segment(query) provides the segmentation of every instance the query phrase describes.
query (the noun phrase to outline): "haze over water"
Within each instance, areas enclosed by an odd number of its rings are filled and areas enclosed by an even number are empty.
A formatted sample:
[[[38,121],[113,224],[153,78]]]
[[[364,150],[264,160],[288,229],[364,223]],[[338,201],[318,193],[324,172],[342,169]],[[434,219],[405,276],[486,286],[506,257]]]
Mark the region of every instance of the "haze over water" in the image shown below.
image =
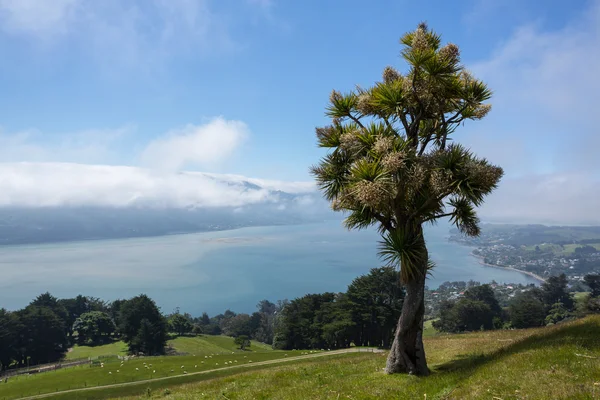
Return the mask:
[[[11,309],[21,308],[39,294],[48,291],[58,297],[71,297],[81,294],[112,300],[145,293],[155,299],[164,312],[170,312],[176,307],[193,315],[206,311],[212,315],[231,309],[237,312],[252,312],[260,299],[275,300],[328,291],[343,291],[354,278],[382,264],[377,255],[377,233],[373,231],[350,232],[343,228],[339,220],[315,224],[246,228],[236,230],[156,237],[0,247],[0,307]],[[449,226],[439,225],[425,229],[430,254],[437,266],[427,283],[432,289],[445,281],[473,280],[482,282],[537,283],[535,279],[518,272],[483,266],[470,254],[471,248],[447,241]]]

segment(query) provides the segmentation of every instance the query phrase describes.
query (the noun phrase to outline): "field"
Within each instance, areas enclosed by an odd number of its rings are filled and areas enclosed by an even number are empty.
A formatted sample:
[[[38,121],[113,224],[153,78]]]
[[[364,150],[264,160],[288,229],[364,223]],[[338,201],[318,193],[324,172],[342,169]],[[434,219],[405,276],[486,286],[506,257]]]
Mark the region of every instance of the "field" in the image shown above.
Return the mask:
[[[342,358],[314,360],[309,363],[279,367],[275,369],[244,373],[233,376],[170,388],[171,393],[167,398],[174,400],[209,399],[281,399],[285,400],[306,399],[500,399],[600,399],[600,316],[556,326],[530,330],[500,331],[430,337],[426,339],[426,351],[434,373],[428,378],[384,375],[381,370],[385,363],[385,354],[356,354]],[[162,396],[164,392],[157,390],[155,396]],[[141,397],[126,397],[122,399],[131,400]]]
[[[108,356],[121,355],[126,355],[127,351],[127,347],[125,343],[121,341],[99,346],[74,346],[66,355],[66,360],[73,360],[85,358],[92,358]]]
[[[280,364],[250,366],[245,360],[252,359],[255,363],[262,360],[288,359],[301,353],[276,351],[248,353],[246,358],[240,353],[205,358],[201,356],[147,358],[127,362],[121,367],[118,361],[101,367],[67,369],[22,379],[24,383],[12,382],[0,387],[0,399],[10,399],[20,396],[18,388],[30,394],[40,390],[52,390],[52,385],[72,386],[82,379],[101,379],[100,384],[167,375],[173,378],[53,395],[50,399],[98,399],[117,398],[127,400],[143,398],[166,398],[175,400],[210,399],[392,399],[592,399],[600,397],[600,315],[540,329],[484,332],[456,335],[436,335],[425,338],[426,350],[432,373],[427,379],[402,375],[387,376],[381,372],[385,362],[386,353],[361,353],[332,355],[311,359],[302,358]],[[197,368],[204,368],[205,374],[186,375],[181,372],[181,362],[189,372],[195,360],[206,361]],[[222,368],[223,363],[236,359],[248,368]],[[152,363],[157,372],[153,374],[143,366],[143,362]],[[115,368],[121,368],[120,377],[115,377]]]
[[[115,357],[102,359],[103,364],[97,363],[36,374],[19,376],[10,378],[8,383],[0,385],[0,399],[11,399],[80,388],[116,384],[184,375],[202,371],[214,370],[239,365],[301,356],[304,351],[285,351],[244,352],[239,351],[230,351],[226,354],[216,354],[180,356],[145,357],[122,361]]]
[[[179,337],[168,341],[168,345],[177,353],[183,353],[200,355],[229,353],[237,350],[233,342],[233,338],[225,336],[221,336],[201,335],[203,336]],[[66,360],[71,360],[85,358],[93,358],[122,355],[126,355],[127,351],[127,346],[121,341],[99,346],[75,346],[66,356]],[[251,341],[250,352],[261,351],[270,351],[272,347],[255,341]]]
[[[567,244],[562,246],[557,244],[545,243],[538,245],[541,251],[551,251],[557,255],[561,255],[565,256],[573,254],[576,248],[584,246],[580,244]],[[529,246],[522,246],[523,250],[534,252],[537,245],[531,245]],[[587,246],[591,246],[597,248],[595,249],[600,250],[600,243],[596,243],[592,244],[587,244]]]

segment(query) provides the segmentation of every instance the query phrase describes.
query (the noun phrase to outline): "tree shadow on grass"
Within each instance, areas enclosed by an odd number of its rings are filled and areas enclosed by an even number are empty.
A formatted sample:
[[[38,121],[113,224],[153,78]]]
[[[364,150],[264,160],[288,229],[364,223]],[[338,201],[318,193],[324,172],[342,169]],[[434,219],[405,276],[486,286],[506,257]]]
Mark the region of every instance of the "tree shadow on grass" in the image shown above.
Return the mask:
[[[595,317],[572,322],[566,324],[547,327],[525,338],[518,340],[511,344],[487,354],[467,354],[459,355],[454,359],[438,366],[434,369],[434,373],[438,373],[457,372],[470,375],[476,369],[488,363],[499,361],[505,358],[525,351],[539,349],[549,347],[559,347],[563,345],[569,345],[576,344],[588,351],[600,350],[600,318]]]

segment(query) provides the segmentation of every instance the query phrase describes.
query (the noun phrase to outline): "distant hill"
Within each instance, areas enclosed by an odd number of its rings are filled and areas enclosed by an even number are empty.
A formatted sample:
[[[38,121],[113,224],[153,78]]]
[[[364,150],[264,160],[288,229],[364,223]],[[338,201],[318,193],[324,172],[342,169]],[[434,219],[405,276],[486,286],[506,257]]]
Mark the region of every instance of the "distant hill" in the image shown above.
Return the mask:
[[[0,245],[45,243],[65,241],[155,236],[231,229],[243,227],[309,223],[340,217],[329,210],[327,204],[313,188],[290,188],[291,192],[281,190],[269,183],[261,185],[261,181],[246,180],[239,176],[201,174],[188,174],[200,182],[213,181],[220,189],[227,188],[233,195],[252,199],[241,204],[222,206],[195,203],[192,196],[184,203],[174,203],[166,193],[164,203],[155,198],[137,198],[129,204],[121,205],[81,205],[73,204],[38,207],[32,206],[23,207],[13,205],[0,207]]]

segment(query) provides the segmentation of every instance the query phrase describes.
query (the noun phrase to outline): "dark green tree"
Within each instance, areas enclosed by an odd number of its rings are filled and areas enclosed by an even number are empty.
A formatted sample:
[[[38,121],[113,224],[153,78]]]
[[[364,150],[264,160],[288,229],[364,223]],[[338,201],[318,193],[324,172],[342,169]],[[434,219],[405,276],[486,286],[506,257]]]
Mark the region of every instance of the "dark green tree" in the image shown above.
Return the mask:
[[[509,310],[511,325],[516,328],[526,328],[543,326],[545,321],[546,313],[546,309],[544,303],[540,299],[538,293],[533,290],[520,293],[515,296],[509,305]]]
[[[210,323],[210,319],[207,313],[205,312],[203,312],[201,317],[200,320],[200,324],[203,326],[209,325]]]
[[[548,311],[555,303],[562,303],[565,308],[569,311],[573,311],[575,304],[571,293],[568,292],[568,281],[565,274],[560,274],[562,275],[549,277],[541,286],[541,293],[542,299]]]
[[[553,304],[548,313],[545,319],[545,324],[548,325],[555,324],[571,317],[573,315],[566,308],[562,303],[558,302],[558,303]]]
[[[111,335],[115,332],[116,328],[114,322],[108,314],[100,311],[91,311],[81,314],[75,321],[73,327],[73,331],[76,331],[78,335],[78,340],[80,344],[97,345],[105,342],[110,339]]]
[[[19,336],[20,323],[17,314],[9,312],[2,308],[0,311],[0,372],[8,368],[11,364],[11,363],[17,359],[17,351]]]
[[[203,333],[203,329],[201,325],[197,324],[194,324],[192,329],[192,333],[195,335],[201,335]]]
[[[236,337],[239,336],[251,336],[251,330],[250,321],[251,319],[249,315],[244,313],[239,314],[230,319],[225,334]]]
[[[186,334],[192,332],[193,326],[188,318],[181,314],[177,313],[170,316],[168,321],[171,331],[177,333],[177,335],[182,336]]]
[[[462,298],[454,305],[454,312],[456,319],[456,332],[483,330],[489,330],[494,328],[494,314],[489,305],[482,301],[469,298]]]
[[[121,310],[121,306],[128,300],[121,299],[117,299],[109,304],[108,307],[108,313],[111,317],[117,328],[117,334],[120,335],[119,326],[120,328],[121,322],[120,316]]]
[[[68,350],[67,331],[63,320],[50,307],[31,304],[23,310],[17,312],[20,323],[19,340],[17,361],[22,365],[28,363],[32,365],[51,362],[61,359]]]
[[[503,173],[502,169],[475,155],[463,146],[451,142],[451,137],[457,127],[469,120],[483,119],[492,107],[484,103],[491,98],[491,92],[482,81],[476,79],[461,65],[458,46],[451,44],[443,46],[439,35],[421,23],[417,29],[404,35],[400,40],[403,46],[402,57],[407,64],[406,72],[402,73],[390,67],[385,68],[382,81],[369,88],[360,88],[348,93],[332,92],[327,113],[332,119],[332,124],[316,130],[319,146],[331,150],[312,171],[321,189],[336,211],[349,212],[344,224],[350,229],[361,229],[376,225],[382,235],[381,256],[392,265],[400,267],[402,281],[406,288],[406,297],[386,366],[386,373],[406,372],[421,375],[429,374],[422,338],[424,318],[424,297],[425,279],[430,264],[422,226],[442,218],[449,218],[465,235],[478,236],[480,230],[475,208],[483,203],[484,198],[495,189]]]
[[[245,350],[249,347],[251,346],[251,342],[248,336],[246,335],[240,335],[234,338],[234,344],[238,346],[240,350]]]
[[[493,329],[501,320],[502,310],[490,285],[478,285],[469,287],[464,293],[464,297],[456,301],[445,301],[440,304],[440,308],[439,319],[433,323],[434,328],[440,331],[447,332],[458,332]]]
[[[590,291],[590,296],[594,298],[599,297],[600,297],[600,274],[589,274],[584,277],[584,281],[587,286],[589,287]]]
[[[143,294],[122,303],[119,312],[119,318],[120,324],[119,329],[124,341],[128,344],[130,352],[135,353],[142,352],[147,355],[163,354],[167,339],[167,322],[156,305],[154,301],[147,296]]]
[[[357,345],[383,347],[389,348],[392,341],[395,327],[401,312],[404,294],[400,281],[400,276],[398,271],[391,267],[373,268],[368,274],[358,277],[348,286],[347,294],[351,316],[355,328],[353,334],[353,342]]]
[[[62,321],[68,334],[70,328],[67,325],[70,319],[69,314],[67,310],[64,306],[57,298],[53,296],[48,292],[46,292],[36,297],[30,304],[36,306],[49,308]]]
[[[501,315],[502,309],[497,299],[493,290],[489,284],[485,284],[483,285],[473,286],[466,290],[464,294],[464,298],[477,301],[480,301],[488,305],[494,317],[498,317]]]

